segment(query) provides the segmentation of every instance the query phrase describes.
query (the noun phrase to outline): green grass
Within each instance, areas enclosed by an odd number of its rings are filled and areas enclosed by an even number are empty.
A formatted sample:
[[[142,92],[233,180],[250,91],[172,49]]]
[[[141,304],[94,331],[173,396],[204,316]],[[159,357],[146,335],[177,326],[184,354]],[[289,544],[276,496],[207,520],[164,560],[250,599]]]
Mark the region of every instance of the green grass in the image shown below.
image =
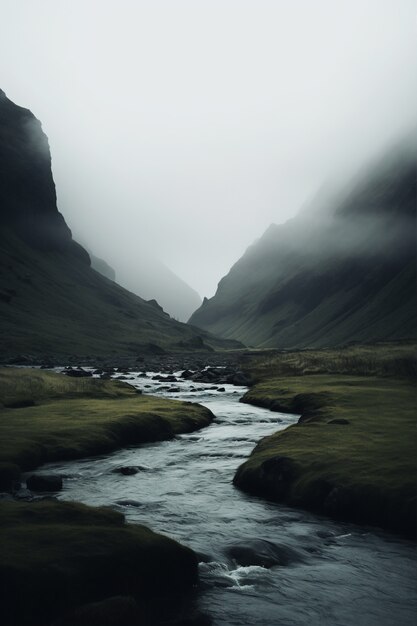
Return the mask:
[[[209,424],[214,416],[209,410],[199,405],[138,394],[134,388],[120,381],[85,378],[78,379],[40,370],[28,369],[2,368],[0,372],[0,401],[3,406],[0,410],[0,477],[7,481],[14,465],[23,470],[33,469],[45,462],[83,457],[109,452],[120,447],[171,438],[180,432],[190,432]],[[23,401],[35,404],[21,408],[7,408],[3,405]]]
[[[356,357],[350,369],[346,362],[346,354],[324,352],[322,360],[318,351],[313,354],[298,353],[285,355],[281,363],[274,357],[271,368],[259,361],[247,369],[257,379],[266,377],[247,392],[242,401],[280,411],[302,414],[301,422],[260,441],[246,463],[239,468],[234,481],[237,486],[272,499],[316,510],[339,518],[378,525],[410,534],[416,533],[416,484],[417,474],[416,435],[416,390],[414,381],[407,376],[386,376],[396,362],[403,362],[405,347],[393,348],[390,359],[388,347],[375,356],[368,348],[352,348],[349,358]],[[277,376],[276,372],[290,367],[303,372],[298,376]],[[307,373],[318,370],[324,372],[330,370],[357,369],[362,375],[342,373]],[[383,371],[385,375],[364,375],[363,371]],[[348,421],[342,424],[330,423],[334,420]]]
[[[384,343],[365,345],[356,345],[335,349],[287,351],[282,352],[268,351],[253,356],[246,367],[255,382],[282,376],[303,376],[313,374],[354,374],[366,376],[387,376],[415,378],[417,371],[417,345],[413,342],[404,342],[402,343]]]
[[[135,597],[146,610],[152,596],[164,596],[192,586],[197,581],[197,559],[192,551],[142,526],[124,524],[124,516],[108,509],[95,509],[74,503],[47,501],[23,503],[5,501],[0,503],[0,611],[6,625],[17,626],[45,624],[82,604],[117,595]],[[45,462],[87,456],[111,451],[119,447],[170,438],[181,432],[188,432],[209,424],[213,417],[209,410],[196,404],[140,395],[128,384],[118,381],[67,377],[63,375],[34,369],[2,368],[0,372],[0,479],[1,488],[8,488],[19,476],[20,471],[32,469]],[[32,404],[21,408],[7,408],[20,403]]]
[[[126,524],[122,515],[106,508],[96,509],[73,503],[43,501],[35,503],[1,503],[0,508],[0,528],[2,539],[0,546],[0,600],[3,623],[15,626],[29,624],[38,626],[82,604],[115,595],[126,595],[138,598],[144,608],[153,596],[163,597],[189,588],[197,582],[197,559],[192,551],[172,540],[139,525]]]

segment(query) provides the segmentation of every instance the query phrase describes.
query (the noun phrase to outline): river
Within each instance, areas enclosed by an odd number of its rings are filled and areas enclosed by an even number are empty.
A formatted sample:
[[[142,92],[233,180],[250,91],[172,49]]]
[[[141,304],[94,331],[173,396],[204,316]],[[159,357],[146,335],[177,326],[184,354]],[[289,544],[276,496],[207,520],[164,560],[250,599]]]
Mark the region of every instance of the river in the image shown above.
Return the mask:
[[[273,503],[245,494],[233,487],[232,480],[236,469],[248,456],[258,440],[296,421],[297,416],[274,413],[238,402],[246,388],[224,385],[225,392],[209,389],[210,385],[182,381],[174,385],[181,390],[173,394],[161,389],[162,383],[132,373],[130,383],[147,392],[168,397],[199,402],[211,409],[217,418],[208,428],[167,441],[121,450],[107,456],[45,466],[41,471],[62,473],[66,477],[60,499],[80,501],[92,505],[111,505],[124,512],[128,521],[147,525],[182,542],[201,554],[199,608],[212,616],[214,626],[415,626],[417,613],[417,557],[414,544],[378,530],[335,522],[304,511]],[[268,568],[235,561],[236,546],[249,546],[252,552],[277,555],[281,564]],[[125,476],[112,472],[116,467],[136,465],[142,469],[136,475]]]

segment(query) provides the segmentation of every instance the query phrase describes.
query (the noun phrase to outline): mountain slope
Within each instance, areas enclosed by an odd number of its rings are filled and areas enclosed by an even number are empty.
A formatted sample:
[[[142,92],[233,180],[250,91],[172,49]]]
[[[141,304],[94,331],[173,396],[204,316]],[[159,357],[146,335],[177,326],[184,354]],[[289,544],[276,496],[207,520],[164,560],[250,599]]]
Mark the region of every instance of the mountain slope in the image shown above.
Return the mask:
[[[394,340],[415,337],[417,329],[416,262],[416,181],[415,174],[416,156],[414,143],[404,142],[369,169],[361,173],[348,188],[327,198],[322,197],[287,223],[279,226],[272,225],[258,242],[251,246],[220,283],[215,296],[194,313],[189,322],[226,337],[238,339],[249,345],[284,348],[335,346],[354,341]]]
[[[144,350],[157,350],[156,346],[167,348],[180,348],[184,346],[223,348],[237,345],[219,340],[200,330],[172,320],[156,302],[147,302],[122,288],[92,269],[88,253],[72,239],[71,233],[57,207],[48,142],[39,122],[31,112],[14,104],[0,90],[0,350],[3,358],[24,353],[34,355],[60,355],[137,354]]]
[[[201,299],[198,293],[159,260],[140,254],[137,250],[127,251],[123,259],[118,259],[115,264],[117,281],[122,286],[146,299],[156,299],[166,312],[179,321],[186,322],[190,316],[201,304]]]
[[[89,252],[91,263],[91,267],[105,277],[114,282],[116,281],[116,272],[106,261],[101,258],[97,257]]]
[[[156,300],[169,315],[179,321],[186,322],[190,316],[201,304],[201,299],[198,293],[159,260],[136,250],[126,250],[122,258],[115,258],[114,267],[110,266],[105,260],[92,254],[88,246],[83,243],[83,247],[89,252],[92,267],[104,276],[117,283],[121,286],[146,300]]]

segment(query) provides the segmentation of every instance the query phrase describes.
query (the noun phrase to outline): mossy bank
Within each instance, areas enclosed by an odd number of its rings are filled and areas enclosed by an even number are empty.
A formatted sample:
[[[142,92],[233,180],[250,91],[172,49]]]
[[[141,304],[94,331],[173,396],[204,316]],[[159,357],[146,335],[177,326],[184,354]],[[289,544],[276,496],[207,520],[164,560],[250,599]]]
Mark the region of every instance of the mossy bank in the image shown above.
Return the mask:
[[[169,439],[180,433],[190,432],[210,424],[214,416],[208,409],[197,404],[141,395],[131,386],[120,381],[85,378],[79,379],[35,369],[1,368],[0,376],[0,487],[4,489],[12,478],[16,479],[20,470],[29,470],[47,462],[78,458],[110,452],[121,447],[149,442]]]
[[[197,581],[197,558],[191,550],[164,536],[154,533],[146,527],[126,523],[122,514],[105,508],[96,509],[75,503],[51,501],[42,501],[31,503],[3,502],[0,507],[0,526],[2,538],[0,549],[0,615],[5,626],[38,626],[48,624],[75,610],[79,606],[114,596],[123,596],[136,608],[131,626],[145,626],[152,623],[154,600],[168,602],[171,596],[190,590]],[[121,624],[107,616],[105,624]],[[77,623],[70,620],[64,623]]]
[[[379,526],[408,535],[416,535],[416,487],[417,467],[416,444],[416,390],[414,380],[407,377],[375,375],[350,375],[346,373],[323,373],[329,370],[328,353],[323,354],[320,374],[306,374],[305,365],[312,360],[308,355],[304,358],[298,353],[294,357],[300,364],[298,376],[275,375],[280,369],[279,358],[268,368],[262,368],[258,362],[252,369],[252,374],[259,382],[246,393],[242,401],[278,411],[302,414],[299,423],[260,441],[247,461],[239,467],[233,483],[242,489],[273,500],[307,508],[340,519]],[[360,367],[351,364],[351,371],[366,369],[362,358]],[[315,352],[316,368],[320,366],[319,352]],[[287,365],[291,358],[287,353],[283,358]],[[384,349],[384,364],[389,363]]]
[[[107,509],[96,509],[75,503],[49,501],[15,502],[8,496],[0,500],[0,524],[2,539],[0,549],[0,620],[6,626],[43,626],[62,619],[64,624],[96,623],[113,625],[146,626],[154,623],[155,606],[167,596],[191,589],[197,580],[197,558],[191,550],[142,526],[125,524],[123,515]],[[213,414],[201,405],[141,395],[131,386],[120,381],[85,378],[80,379],[34,369],[0,369],[0,489],[13,489],[22,471],[33,469],[45,462],[83,457],[112,451],[120,447],[172,438],[178,433],[189,432],[210,424]],[[79,607],[91,602],[99,604],[84,609]],[[120,616],[123,610],[127,611],[126,623]],[[77,610],[82,612],[73,618],[70,613]],[[99,622],[104,610],[106,622]],[[116,615],[109,616],[110,608]]]

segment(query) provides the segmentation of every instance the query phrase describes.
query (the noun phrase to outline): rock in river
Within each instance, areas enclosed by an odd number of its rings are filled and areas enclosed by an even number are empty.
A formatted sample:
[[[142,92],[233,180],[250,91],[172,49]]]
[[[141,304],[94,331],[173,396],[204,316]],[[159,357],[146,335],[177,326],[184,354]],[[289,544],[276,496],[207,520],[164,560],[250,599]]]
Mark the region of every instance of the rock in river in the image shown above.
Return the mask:
[[[61,476],[57,475],[38,475],[34,474],[29,477],[26,482],[28,488],[32,491],[39,491],[43,492],[48,491],[58,491],[62,489],[63,482]]]

